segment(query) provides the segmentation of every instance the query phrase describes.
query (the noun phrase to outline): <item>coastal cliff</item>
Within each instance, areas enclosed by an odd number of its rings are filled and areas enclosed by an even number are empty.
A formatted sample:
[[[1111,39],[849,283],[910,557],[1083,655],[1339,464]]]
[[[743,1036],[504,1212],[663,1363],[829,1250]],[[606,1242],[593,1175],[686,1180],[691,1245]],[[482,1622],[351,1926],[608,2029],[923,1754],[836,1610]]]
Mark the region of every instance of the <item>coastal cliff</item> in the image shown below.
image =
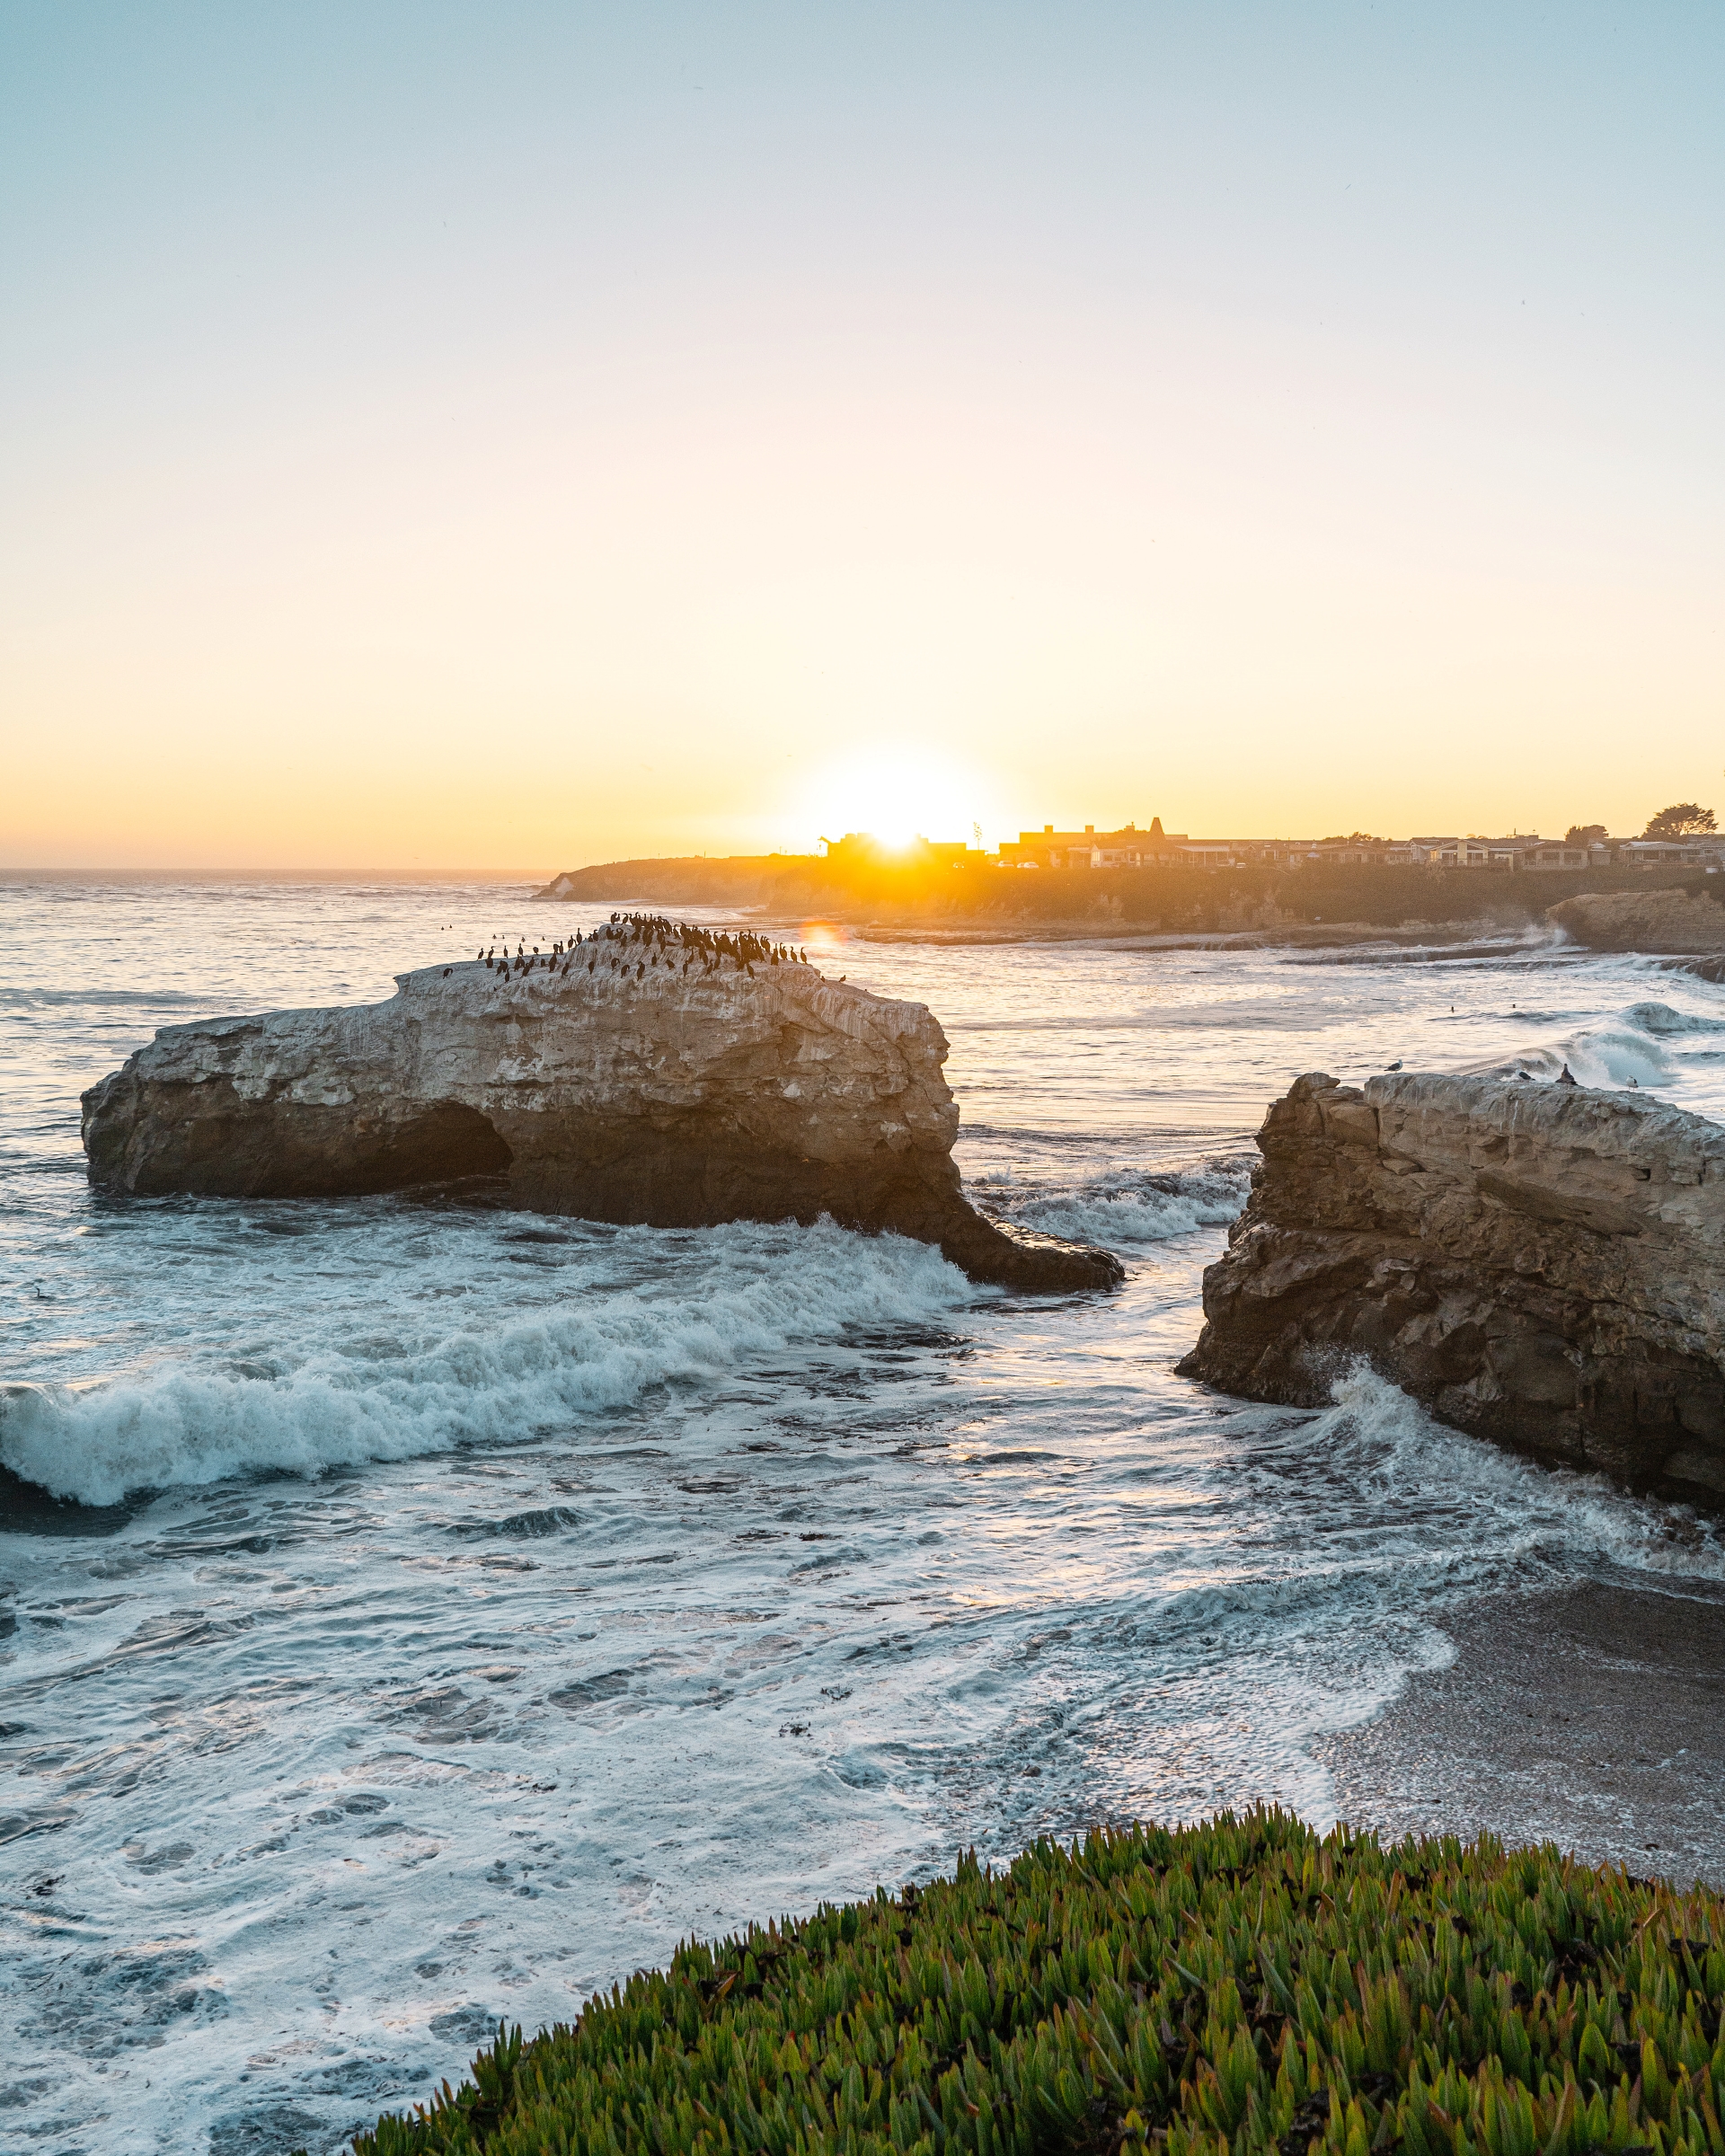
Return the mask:
[[[1111,1253],[994,1226],[966,1202],[951,1153],[960,1116],[942,1072],[949,1044],[927,1008],[835,982],[772,945],[655,922],[618,923],[540,957],[428,968],[397,976],[396,994],[375,1005],[276,1012],[170,1027],[84,1096],[83,1134],[91,1180],[142,1196],[311,1197],[376,1192],[473,1176],[504,1178],[512,1202],[528,1209],[622,1224],[681,1226],[820,1217],[931,1241],[975,1278],[1035,1289],[1113,1286],[1123,1271]]]
[[[1725,953],[1725,905],[1708,894],[1668,888],[1663,890],[1597,893],[1575,896],[1548,909],[1547,919],[1576,941],[1594,950],[1688,955]]]
[[[1361,1091],[1321,1074],[1301,1077],[1270,1109],[1257,1141],[1263,1158],[1226,1254],[1205,1273],[1203,1334],[1180,1370],[1243,1397],[1303,1406],[1322,1405],[1340,1370],[1361,1356],[1447,1423],[1542,1458],[1607,1472],[1628,1483],[1725,1491],[1725,1127],[1636,1095],[1506,1080],[1410,1074],[1374,1077]]]

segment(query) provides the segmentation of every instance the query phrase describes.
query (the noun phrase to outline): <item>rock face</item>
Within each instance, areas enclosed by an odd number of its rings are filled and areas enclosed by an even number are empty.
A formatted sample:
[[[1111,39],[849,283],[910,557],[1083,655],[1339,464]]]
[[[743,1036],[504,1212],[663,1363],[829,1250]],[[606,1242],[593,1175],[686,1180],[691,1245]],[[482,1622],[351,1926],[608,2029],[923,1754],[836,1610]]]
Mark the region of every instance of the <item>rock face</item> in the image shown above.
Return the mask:
[[[1661,954],[1725,954],[1725,906],[1706,894],[1692,895],[1678,888],[1656,891],[1590,894],[1571,897],[1547,910],[1547,920],[1581,944],[1601,950],[1632,950]]]
[[[1320,1074],[1303,1077],[1270,1109],[1257,1142],[1264,1157],[1226,1254],[1205,1273],[1203,1334],[1180,1369],[1246,1398],[1307,1406],[1323,1404],[1340,1368],[1361,1356],[1449,1424],[1545,1459],[1606,1471],[1633,1484],[1725,1492],[1725,1127],[1632,1094],[1488,1078],[1408,1074],[1371,1079],[1362,1092]]]
[[[170,1028],[84,1096],[84,1138],[92,1180],[135,1193],[298,1197],[375,1192],[470,1176],[505,1177],[512,1202],[535,1211],[667,1227],[819,1217],[932,1241],[975,1278],[1044,1290],[1113,1286],[1123,1271],[1111,1253],[995,1227],[966,1203],[951,1154],[959,1113],[942,1074],[948,1042],[928,1010],[831,981],[754,941],[623,925],[522,970],[471,962],[400,975],[395,996],[376,1005],[272,1012]]]

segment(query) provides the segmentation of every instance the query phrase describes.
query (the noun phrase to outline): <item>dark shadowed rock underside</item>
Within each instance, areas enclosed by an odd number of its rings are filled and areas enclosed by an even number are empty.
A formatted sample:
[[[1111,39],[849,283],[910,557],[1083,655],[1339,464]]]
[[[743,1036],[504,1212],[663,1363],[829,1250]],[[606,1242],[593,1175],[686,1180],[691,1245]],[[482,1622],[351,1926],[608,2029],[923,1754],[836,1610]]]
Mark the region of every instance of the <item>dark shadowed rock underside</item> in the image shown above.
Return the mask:
[[[678,1227],[830,1216],[859,1230],[896,1232],[934,1244],[974,1278],[1037,1290],[1110,1287],[1122,1277],[1111,1253],[995,1225],[969,1206],[951,1154],[959,1116],[942,1072],[948,1043],[925,1006],[876,997],[801,964],[728,953],[625,928],[521,972],[469,963],[401,975],[394,997],[376,1005],[270,1012],[169,1028],[84,1096],[84,1137],[92,1180],[140,1195],[319,1197],[376,1192],[473,1177],[494,1177],[521,1207],[614,1223]]]

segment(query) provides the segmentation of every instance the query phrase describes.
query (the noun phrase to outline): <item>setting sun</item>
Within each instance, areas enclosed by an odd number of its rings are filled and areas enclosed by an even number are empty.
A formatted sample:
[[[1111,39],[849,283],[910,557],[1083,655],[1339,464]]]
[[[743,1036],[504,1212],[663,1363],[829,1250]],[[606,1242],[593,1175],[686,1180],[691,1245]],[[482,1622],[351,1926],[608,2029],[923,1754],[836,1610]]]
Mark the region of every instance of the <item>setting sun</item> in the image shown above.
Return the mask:
[[[852,833],[868,834],[884,851],[904,853],[920,837],[973,842],[978,826],[992,835],[1007,826],[991,784],[954,761],[888,743],[827,765],[811,777],[792,802],[790,819],[833,843]]]

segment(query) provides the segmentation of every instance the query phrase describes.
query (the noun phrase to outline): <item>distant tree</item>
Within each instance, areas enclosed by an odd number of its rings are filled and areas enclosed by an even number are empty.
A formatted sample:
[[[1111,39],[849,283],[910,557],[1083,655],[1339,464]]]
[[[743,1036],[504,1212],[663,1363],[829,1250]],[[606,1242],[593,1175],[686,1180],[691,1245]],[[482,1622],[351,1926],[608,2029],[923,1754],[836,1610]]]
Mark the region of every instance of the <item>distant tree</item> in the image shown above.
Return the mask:
[[[1565,844],[1586,844],[1604,841],[1607,835],[1607,829],[1606,826],[1597,823],[1570,826],[1565,835]]]
[[[1683,802],[1668,806],[1650,818],[1643,834],[1644,839],[1672,840],[1693,835],[1714,832],[1717,826],[1713,811],[1692,802]]]

